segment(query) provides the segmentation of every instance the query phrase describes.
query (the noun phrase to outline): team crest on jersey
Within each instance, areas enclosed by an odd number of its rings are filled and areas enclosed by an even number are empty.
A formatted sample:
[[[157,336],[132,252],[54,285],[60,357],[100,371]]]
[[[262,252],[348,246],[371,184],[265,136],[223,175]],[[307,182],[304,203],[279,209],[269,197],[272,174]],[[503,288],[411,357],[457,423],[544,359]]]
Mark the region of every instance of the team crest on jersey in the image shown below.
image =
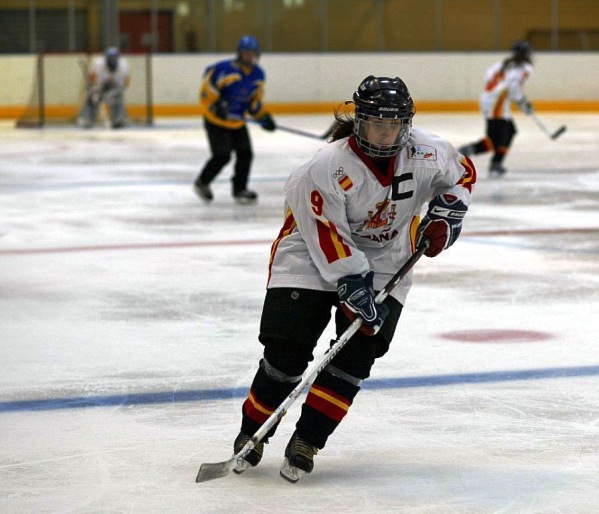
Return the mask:
[[[345,173],[343,167],[339,167],[333,174],[333,176],[338,182],[341,187],[344,191],[347,191],[353,187],[353,183],[349,177]]]
[[[387,199],[384,201],[376,204],[376,211],[368,211],[368,218],[364,224],[364,228],[371,229],[379,229],[384,227],[387,225],[391,225],[397,214],[396,211],[396,205],[391,203],[391,200]]]
[[[431,146],[427,145],[412,145],[407,148],[408,154],[408,159],[425,160],[437,160],[437,152],[435,148]]]

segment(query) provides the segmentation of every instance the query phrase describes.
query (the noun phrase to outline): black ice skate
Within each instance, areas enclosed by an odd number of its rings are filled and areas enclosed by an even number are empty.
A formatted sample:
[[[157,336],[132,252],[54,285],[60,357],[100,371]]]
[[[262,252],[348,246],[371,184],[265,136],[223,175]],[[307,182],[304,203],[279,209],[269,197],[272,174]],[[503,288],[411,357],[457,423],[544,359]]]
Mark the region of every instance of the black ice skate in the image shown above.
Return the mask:
[[[460,147],[459,146],[458,150],[461,154],[467,157],[473,156],[474,152],[474,145],[465,145]]]
[[[305,441],[298,437],[297,432],[294,432],[285,450],[285,459],[280,469],[280,473],[281,477],[290,482],[295,484],[305,473],[311,473],[314,467],[313,457],[318,453],[318,448]]]
[[[244,459],[240,459],[233,470],[235,474],[240,474],[247,470],[250,466],[253,467],[257,466],[262,459],[264,446],[264,442],[259,442],[256,446]],[[245,445],[252,437],[246,435],[241,431],[234,442],[234,454],[240,452]]]
[[[213,200],[213,194],[209,185],[197,181],[194,185],[194,191],[204,202],[209,203]]]
[[[244,204],[244,205],[256,203],[258,195],[254,191],[248,190],[244,190],[233,193],[234,200],[239,204]]]
[[[491,178],[498,178],[503,176],[507,171],[507,169],[499,162],[491,162],[489,169],[489,174]]]

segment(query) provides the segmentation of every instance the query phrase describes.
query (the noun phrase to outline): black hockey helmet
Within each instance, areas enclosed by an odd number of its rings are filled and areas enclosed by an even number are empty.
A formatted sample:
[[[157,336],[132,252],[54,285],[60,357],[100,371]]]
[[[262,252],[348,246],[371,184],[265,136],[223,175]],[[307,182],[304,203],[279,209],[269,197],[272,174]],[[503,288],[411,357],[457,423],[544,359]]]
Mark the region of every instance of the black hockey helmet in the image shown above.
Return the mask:
[[[511,49],[513,53],[516,60],[523,61],[530,61],[531,45],[528,41],[524,40],[518,40],[513,43]]]
[[[412,119],[414,114],[414,104],[406,85],[400,78],[378,77],[370,75],[362,81],[352,97],[355,105],[354,134],[361,149],[367,154],[377,157],[389,157],[394,155],[404,147],[409,139]],[[378,146],[368,141],[366,133],[366,124],[377,120],[385,119],[396,120],[400,128],[396,140],[392,145]]]

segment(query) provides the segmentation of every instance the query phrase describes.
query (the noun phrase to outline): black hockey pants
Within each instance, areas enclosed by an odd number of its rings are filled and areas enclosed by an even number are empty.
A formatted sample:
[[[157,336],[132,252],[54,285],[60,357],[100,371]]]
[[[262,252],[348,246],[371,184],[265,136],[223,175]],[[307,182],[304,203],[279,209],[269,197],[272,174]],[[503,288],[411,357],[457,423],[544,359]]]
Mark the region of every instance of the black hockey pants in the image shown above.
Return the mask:
[[[487,119],[486,124],[486,136],[482,139],[472,144],[474,154],[493,152],[492,163],[501,163],[508,152],[514,137],[517,131],[513,121],[505,119]]]
[[[492,162],[497,163],[501,163],[505,157],[509,149],[514,136],[517,132],[513,121],[505,119],[487,119],[487,135],[493,144],[494,150],[494,154],[492,158]]]
[[[236,154],[236,160],[234,170],[234,175],[232,180],[233,194],[246,190],[253,156],[252,148],[249,133],[245,125],[239,129],[229,129],[217,126],[204,119],[204,125],[210,145],[212,156],[206,163],[196,181],[207,185],[212,182],[230,160],[233,150]]]
[[[330,320],[332,307],[338,307],[338,293],[302,289],[276,288],[267,290],[262,314],[259,339],[264,346],[264,357],[253,380],[248,397],[241,408],[243,416],[241,430],[251,436],[298,384],[312,357],[318,341]],[[350,339],[325,370],[319,374],[309,391],[296,426],[300,438],[322,449],[328,439],[346,414],[360,388],[361,381],[369,377],[374,360],[387,353],[401,313],[402,305],[389,295],[385,301],[390,310],[390,314],[379,333],[371,337],[358,332]],[[334,313],[337,338],[348,328],[351,323],[342,311],[337,308]],[[276,427],[267,436],[273,436]]]

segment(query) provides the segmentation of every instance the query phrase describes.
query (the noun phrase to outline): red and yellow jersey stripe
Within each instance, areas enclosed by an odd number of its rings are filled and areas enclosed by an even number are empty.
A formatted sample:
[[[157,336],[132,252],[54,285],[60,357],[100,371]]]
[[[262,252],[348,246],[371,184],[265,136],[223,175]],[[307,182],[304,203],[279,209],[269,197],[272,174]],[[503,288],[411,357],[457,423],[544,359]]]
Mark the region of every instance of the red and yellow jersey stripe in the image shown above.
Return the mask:
[[[409,230],[411,247],[411,252],[413,255],[416,251],[416,245],[418,228],[421,220],[420,216],[413,216],[411,221]]]
[[[297,226],[292,210],[288,207],[284,220],[283,225],[277,237],[273,243],[271,247],[269,262],[269,266],[268,279],[270,280],[274,258],[279,245],[282,240],[293,232]]]
[[[472,193],[472,189],[477,179],[475,166],[472,162],[468,157],[464,157],[461,162],[462,167],[464,168],[464,172],[457,184],[460,185]]]
[[[508,91],[504,89],[498,97],[493,109],[493,118],[495,119],[502,118],[505,104],[508,99]]]
[[[350,257],[352,254],[350,247],[346,244],[340,235],[334,223],[324,220],[316,219],[316,223],[319,243],[321,249],[328,263],[330,264],[338,260]]]

